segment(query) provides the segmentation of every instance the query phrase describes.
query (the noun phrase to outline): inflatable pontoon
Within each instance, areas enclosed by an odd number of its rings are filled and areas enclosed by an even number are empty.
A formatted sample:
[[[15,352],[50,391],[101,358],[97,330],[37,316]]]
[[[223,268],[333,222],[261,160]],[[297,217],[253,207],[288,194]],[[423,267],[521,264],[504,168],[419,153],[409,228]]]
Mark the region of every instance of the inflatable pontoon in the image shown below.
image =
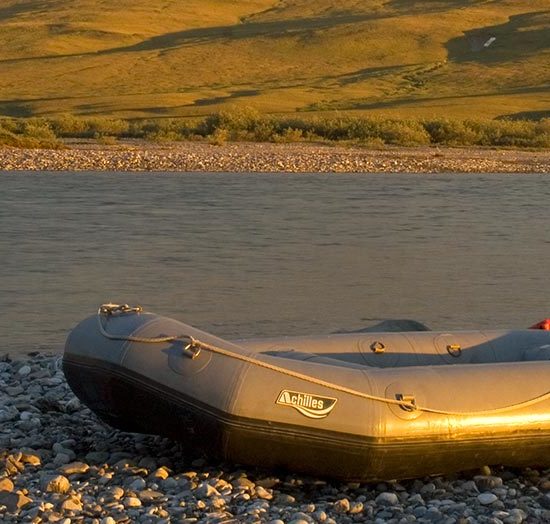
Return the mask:
[[[107,304],[69,333],[62,364],[68,383],[78,397],[108,424],[126,431],[161,434],[181,440],[188,447],[234,463],[268,467],[342,479],[367,481],[409,478],[500,464],[511,466],[550,466],[550,331],[545,329],[438,332],[361,332],[321,336],[287,337],[227,341],[182,323],[124,305]]]

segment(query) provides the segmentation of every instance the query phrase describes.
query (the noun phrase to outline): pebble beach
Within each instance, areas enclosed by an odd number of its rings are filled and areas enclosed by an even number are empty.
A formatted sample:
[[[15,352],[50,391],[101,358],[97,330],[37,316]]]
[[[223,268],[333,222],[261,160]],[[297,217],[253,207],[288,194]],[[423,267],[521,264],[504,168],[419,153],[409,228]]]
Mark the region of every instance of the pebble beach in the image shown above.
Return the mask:
[[[550,523],[550,469],[529,469],[491,468],[479,463],[479,469],[454,475],[375,483],[345,483],[277,471],[268,471],[231,464],[221,464],[189,452],[179,443],[162,437],[120,432],[103,423],[73,395],[63,375],[60,356],[35,352],[13,359],[0,352],[0,523],[165,524],[209,524],[252,523],[289,524],[415,523],[428,524],[491,524]],[[447,148],[397,148],[375,149],[309,144],[257,144],[239,143],[215,145],[200,142],[157,144],[129,141],[109,145],[83,141],[66,143],[66,148],[53,150],[0,148],[0,171],[100,171],[342,173],[550,173],[550,151],[532,151]]]
[[[176,172],[274,172],[297,173],[544,173],[550,173],[550,150],[536,151],[474,148],[442,148],[432,147],[402,148],[392,147],[378,149],[299,143],[278,144],[274,143],[230,143],[215,145],[202,142],[183,142],[160,144],[129,140],[106,146],[92,141],[67,141],[65,149],[21,149],[0,147],[0,171],[153,171]]]
[[[490,469],[480,463],[480,469],[451,476],[368,484],[332,482],[326,479],[309,478],[286,472],[265,471],[211,462],[206,458],[189,454],[179,443],[156,436],[125,433],[114,430],[103,423],[73,395],[64,378],[60,356],[34,353],[16,360],[0,356],[0,522],[113,524],[117,523],[168,524],[214,523],[329,524],[376,523],[509,524],[550,522],[550,470]]]

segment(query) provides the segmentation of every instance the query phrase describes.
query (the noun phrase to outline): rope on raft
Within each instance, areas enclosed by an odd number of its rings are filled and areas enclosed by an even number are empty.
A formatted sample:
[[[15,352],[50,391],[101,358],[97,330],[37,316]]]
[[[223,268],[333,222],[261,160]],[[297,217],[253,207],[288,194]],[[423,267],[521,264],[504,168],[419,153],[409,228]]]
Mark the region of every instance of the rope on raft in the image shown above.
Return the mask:
[[[152,338],[110,334],[104,328],[102,317],[115,316],[126,314],[140,314],[143,310],[142,306],[132,307],[127,305],[105,304],[98,309],[97,317],[100,333],[108,339],[128,341],[142,343],[159,343],[174,342],[180,340],[188,343],[183,350],[189,351],[189,356],[194,359],[204,350],[238,360],[323,387],[364,399],[398,406],[408,411],[420,411],[428,413],[452,416],[474,416],[493,415],[505,412],[524,408],[550,399],[550,391],[543,394],[524,401],[493,409],[477,411],[461,412],[443,410],[416,405],[416,403],[372,395],[350,388],[295,371],[290,370],[255,358],[251,356],[237,353],[211,344],[206,343],[185,334]]]

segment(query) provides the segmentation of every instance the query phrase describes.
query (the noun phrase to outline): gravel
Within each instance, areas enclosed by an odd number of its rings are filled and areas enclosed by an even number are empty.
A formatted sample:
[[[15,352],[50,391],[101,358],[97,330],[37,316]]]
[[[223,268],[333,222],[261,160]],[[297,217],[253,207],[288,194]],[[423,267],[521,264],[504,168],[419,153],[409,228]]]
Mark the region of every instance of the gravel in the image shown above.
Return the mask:
[[[162,437],[119,432],[103,424],[73,396],[63,377],[58,356],[35,354],[23,361],[11,361],[7,356],[0,359],[0,522],[118,524],[135,522],[139,524],[244,523],[266,522],[271,524],[352,523],[400,524],[413,523],[469,524],[482,523],[495,524],[550,523],[550,470],[519,470],[482,468],[478,471],[449,476],[373,484],[341,483],[278,472],[214,463],[188,453],[180,444]],[[27,366],[30,372],[19,372]]]
[[[454,172],[474,173],[550,173],[550,150],[534,151],[479,148],[452,148],[424,147],[408,148],[390,147],[378,150],[362,148],[301,143],[284,144],[264,143],[230,143],[219,146],[197,142],[182,142],[163,145],[128,140],[113,146],[82,142],[69,142],[66,149],[51,150],[43,149],[21,149],[0,147],[0,171],[82,171],[122,171],[211,172],[360,173],[376,172],[393,173],[401,172],[430,173]]]

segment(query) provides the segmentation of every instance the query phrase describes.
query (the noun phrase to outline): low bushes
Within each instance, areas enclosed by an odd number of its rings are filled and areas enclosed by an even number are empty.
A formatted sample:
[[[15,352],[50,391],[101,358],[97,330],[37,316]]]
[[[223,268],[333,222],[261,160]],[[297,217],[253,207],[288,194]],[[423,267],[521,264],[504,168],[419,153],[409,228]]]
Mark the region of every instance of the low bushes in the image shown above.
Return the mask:
[[[55,149],[63,147],[62,143],[58,138],[48,122],[41,119],[0,119],[0,144],[16,147],[27,148],[50,148]]]
[[[386,145],[409,146],[434,145],[459,146],[482,146],[524,148],[550,148],[550,119],[544,119],[537,122],[525,120],[464,120],[441,118],[419,120],[372,117],[356,117],[344,114],[327,117],[295,118],[285,118],[260,114],[257,110],[250,108],[229,108],[204,118],[188,119],[158,119],[135,121],[94,117],[84,118],[66,115],[48,119],[42,118],[20,119],[0,118],[0,144],[21,147],[61,147],[60,139],[69,138],[97,139],[106,144],[113,143],[119,138],[137,138],[152,141],[202,140],[215,144],[222,144],[227,141],[255,141],[288,142],[317,141],[338,142],[378,147]]]

